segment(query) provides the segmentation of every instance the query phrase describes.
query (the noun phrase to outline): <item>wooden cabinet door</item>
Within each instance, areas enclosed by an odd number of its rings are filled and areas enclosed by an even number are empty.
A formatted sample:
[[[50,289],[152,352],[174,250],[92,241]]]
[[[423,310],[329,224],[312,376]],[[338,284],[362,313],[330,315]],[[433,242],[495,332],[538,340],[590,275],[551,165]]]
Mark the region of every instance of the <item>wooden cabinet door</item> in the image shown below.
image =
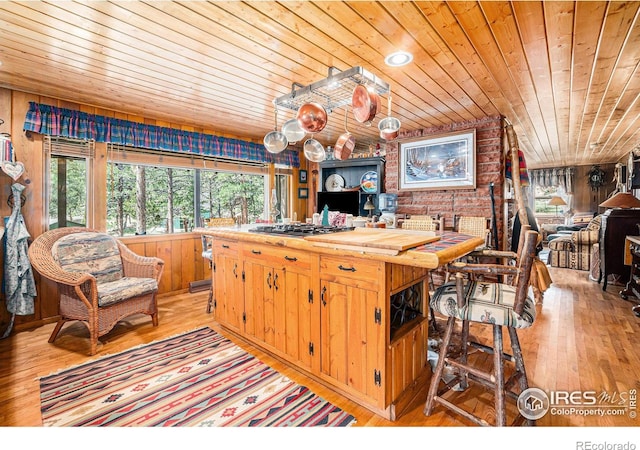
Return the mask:
[[[271,266],[264,264],[259,261],[245,260],[244,270],[245,272],[245,284],[244,288],[245,306],[245,316],[246,320],[245,329],[246,334],[255,338],[272,348],[275,348],[274,309],[274,293],[273,288],[274,276],[274,272]]]
[[[278,271],[280,275],[274,289],[276,348],[306,369],[311,370],[314,365],[314,357],[317,353],[317,341],[315,337],[313,321],[318,322],[317,306],[314,302],[310,274],[304,271],[300,272],[288,269]]]
[[[238,257],[223,253],[214,253],[213,288],[214,286],[214,312],[216,320],[221,323],[236,331],[241,331],[243,327],[243,323],[242,319],[244,310],[242,291],[242,283],[240,262]]]
[[[370,290],[347,283],[327,279],[321,281],[321,373],[342,385],[347,390],[354,392],[368,402],[381,408],[385,408],[385,372],[384,368],[385,342],[381,300],[378,291]]]

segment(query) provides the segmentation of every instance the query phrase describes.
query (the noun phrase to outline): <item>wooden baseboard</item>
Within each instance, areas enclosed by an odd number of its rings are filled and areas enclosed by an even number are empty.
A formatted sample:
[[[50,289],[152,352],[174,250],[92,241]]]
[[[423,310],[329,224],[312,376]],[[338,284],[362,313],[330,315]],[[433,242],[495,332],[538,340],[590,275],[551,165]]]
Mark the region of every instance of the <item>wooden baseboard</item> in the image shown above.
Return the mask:
[[[198,281],[190,282],[189,285],[189,293],[192,293],[206,291],[210,289],[211,287],[211,280],[200,280]]]

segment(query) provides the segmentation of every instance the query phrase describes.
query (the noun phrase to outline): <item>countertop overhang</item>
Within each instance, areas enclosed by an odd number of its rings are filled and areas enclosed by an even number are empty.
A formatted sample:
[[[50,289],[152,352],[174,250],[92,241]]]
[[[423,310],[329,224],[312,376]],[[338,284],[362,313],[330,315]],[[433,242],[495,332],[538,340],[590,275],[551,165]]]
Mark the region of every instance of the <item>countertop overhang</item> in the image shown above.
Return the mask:
[[[323,254],[349,256],[403,265],[433,269],[448,263],[469,253],[484,244],[484,239],[477,237],[449,231],[439,232],[424,232],[430,236],[437,236],[439,239],[400,251],[396,254],[382,253],[377,248],[358,247],[359,240],[368,233],[366,228],[337,233],[344,239],[353,242],[353,249],[342,246],[331,247],[331,244],[323,243],[319,245],[303,237],[292,237],[284,235],[274,235],[250,232],[258,225],[251,224],[238,227],[195,228],[193,232],[214,237],[302,250]],[[378,233],[388,233],[390,238],[404,232],[400,229],[369,229]],[[404,230],[408,235],[417,236],[414,230]]]

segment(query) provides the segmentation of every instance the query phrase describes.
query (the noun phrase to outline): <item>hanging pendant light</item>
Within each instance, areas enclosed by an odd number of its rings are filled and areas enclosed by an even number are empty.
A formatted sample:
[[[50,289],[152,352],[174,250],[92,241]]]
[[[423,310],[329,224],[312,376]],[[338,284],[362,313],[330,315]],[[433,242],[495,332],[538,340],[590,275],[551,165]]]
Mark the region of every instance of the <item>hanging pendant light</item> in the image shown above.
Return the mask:
[[[274,131],[267,133],[264,138],[264,146],[268,152],[276,154],[282,152],[288,145],[288,140],[284,133],[278,130],[277,121],[277,117],[278,111],[276,107],[275,112],[275,124]]]

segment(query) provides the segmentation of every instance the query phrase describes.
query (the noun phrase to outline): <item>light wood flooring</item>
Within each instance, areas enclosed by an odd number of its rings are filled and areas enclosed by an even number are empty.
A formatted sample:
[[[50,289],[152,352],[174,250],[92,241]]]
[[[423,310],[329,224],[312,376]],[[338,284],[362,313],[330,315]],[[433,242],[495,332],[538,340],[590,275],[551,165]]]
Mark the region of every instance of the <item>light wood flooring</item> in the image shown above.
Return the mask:
[[[618,293],[622,286],[610,285],[604,293],[600,285],[588,279],[587,272],[550,268],[553,286],[545,293],[543,305],[538,305],[538,315],[533,327],[519,333],[531,386],[548,391],[556,390],[605,392],[611,395],[640,390],[640,353],[638,349],[640,334],[640,319],[630,311],[634,303],[620,299]],[[0,341],[0,427],[41,426],[38,378],[93,359],[203,326],[208,326],[225,334],[205,311],[207,292],[160,298],[160,326],[153,328],[147,316],[137,316],[121,323],[102,339],[103,343],[95,357],[87,357],[88,334],[84,326],[78,323],[66,324],[54,345],[46,342],[55,324],[48,324],[35,329],[15,332],[8,338]],[[418,427],[471,425],[467,421],[437,407],[430,418],[423,415],[423,399],[418,399],[413,407],[396,422],[390,422],[355,404],[244,342],[236,341],[245,349],[276,369],[357,417],[356,427],[382,427],[393,426]],[[548,414],[538,421],[538,426],[639,426],[640,420],[628,416],[583,416],[575,414],[559,415]],[[472,388],[462,394],[465,406],[488,418],[492,415],[491,398],[480,388]],[[487,333],[472,324],[471,333],[479,338]]]

